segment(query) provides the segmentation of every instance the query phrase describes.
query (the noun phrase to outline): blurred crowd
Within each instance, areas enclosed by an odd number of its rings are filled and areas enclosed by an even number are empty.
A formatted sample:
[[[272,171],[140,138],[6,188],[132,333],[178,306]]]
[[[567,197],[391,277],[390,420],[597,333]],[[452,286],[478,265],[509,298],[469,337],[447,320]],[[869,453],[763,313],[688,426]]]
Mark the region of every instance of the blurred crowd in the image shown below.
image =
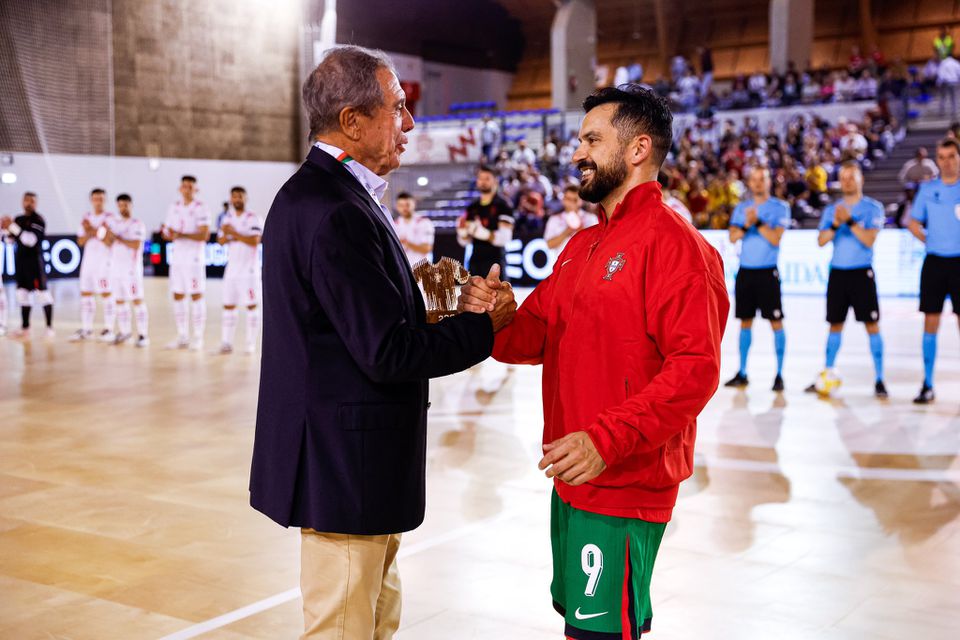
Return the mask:
[[[744,196],[746,189],[743,179],[745,167],[757,164],[770,168],[775,196],[789,202],[796,227],[815,226],[823,207],[828,203],[831,186],[837,179],[840,166],[845,160],[856,160],[866,172],[879,160],[886,156],[903,137],[905,132],[896,119],[879,107],[867,112],[859,122],[841,118],[831,124],[812,114],[797,115],[783,127],[771,122],[763,131],[755,117],[745,117],[739,124],[731,119],[687,128],[675,140],[661,173],[666,195],[697,228],[727,229],[731,212]],[[533,149],[525,140],[491,151],[493,166],[500,180],[499,193],[514,207],[517,227],[534,232],[544,229],[550,215],[562,211],[562,197],[566,186],[577,183],[578,171],[571,161],[577,146],[576,134],[563,142],[557,134],[550,134],[542,149]]]
[[[597,86],[616,86],[629,82],[647,83],[670,102],[676,112],[695,113],[708,118],[715,109],[733,109],[851,102],[859,100],[879,100],[888,103],[899,119],[905,119],[909,98],[940,96],[941,115],[945,115],[948,101],[951,115],[956,113],[956,95],[960,80],[960,63],[954,57],[954,41],[946,26],[932,41],[932,56],[923,66],[909,66],[898,56],[890,59],[875,45],[866,53],[856,45],[851,48],[846,69],[814,68],[809,65],[801,69],[792,61],[782,73],[758,71],[748,75],[738,75],[721,87],[715,84],[713,55],[709,47],[698,47],[692,59],[679,54],[670,61],[669,75],[661,75],[655,78],[645,77],[643,66],[637,61],[613,69],[603,64],[595,68]]]

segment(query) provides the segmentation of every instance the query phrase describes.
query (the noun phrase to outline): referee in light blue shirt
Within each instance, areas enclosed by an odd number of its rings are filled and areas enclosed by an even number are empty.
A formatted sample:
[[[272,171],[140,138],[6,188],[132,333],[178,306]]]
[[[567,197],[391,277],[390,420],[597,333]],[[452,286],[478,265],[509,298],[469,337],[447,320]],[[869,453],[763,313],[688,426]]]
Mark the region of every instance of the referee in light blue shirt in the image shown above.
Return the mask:
[[[941,177],[921,184],[913,204],[909,228],[913,235],[926,244],[926,255],[921,273],[920,292],[920,311],[925,314],[924,332],[922,346],[925,376],[920,393],[913,401],[918,404],[928,404],[934,401],[934,369],[937,345],[937,334],[946,296],[950,296],[954,314],[960,316],[960,143],[954,139],[945,139],[938,144],[936,158]]]
[[[778,267],[779,247],[784,232],[790,223],[790,208],[785,201],[771,197],[771,177],[767,167],[753,166],[748,171],[748,184],[752,198],[736,207],[731,218],[729,233],[731,243],[742,240],[739,269],[735,285],[735,297],[736,317],[741,320],[740,343],[740,369],[734,377],[724,384],[728,387],[742,388],[748,385],[746,369],[747,359],[752,340],[752,323],[758,311],[764,319],[769,320],[774,333],[777,369],[773,390],[778,392],[785,390],[782,374],[786,340],[783,325],[782,299]]]
[[[820,220],[818,242],[821,247],[833,241],[833,252],[827,290],[827,322],[831,325],[826,347],[825,370],[820,375],[821,379],[832,380],[839,386],[839,377],[833,368],[840,348],[843,328],[850,306],[854,309],[856,320],[865,324],[876,373],[875,396],[884,400],[889,396],[883,380],[883,343],[879,326],[880,315],[875,274],[872,267],[874,243],[885,220],[884,208],[878,201],[862,195],[863,175],[856,161],[847,161],[841,168],[839,176],[843,199],[826,206]],[[817,388],[814,382],[805,391],[816,392]]]

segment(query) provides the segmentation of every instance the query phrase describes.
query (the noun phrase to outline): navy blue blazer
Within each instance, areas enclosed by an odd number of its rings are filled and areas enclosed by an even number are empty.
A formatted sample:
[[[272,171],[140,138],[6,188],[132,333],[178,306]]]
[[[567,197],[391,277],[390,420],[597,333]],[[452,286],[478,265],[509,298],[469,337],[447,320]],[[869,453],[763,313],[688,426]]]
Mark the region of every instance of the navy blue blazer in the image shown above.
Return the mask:
[[[261,375],[250,485],[251,505],[280,524],[328,532],[372,535],[403,532],[417,527],[423,521],[425,506],[425,468],[428,379],[461,371],[489,357],[493,346],[493,324],[486,314],[464,314],[433,325],[427,324],[424,304],[404,252],[378,205],[348,170],[328,154],[314,147],[301,167],[278,192],[266,220],[263,235],[263,334]]]

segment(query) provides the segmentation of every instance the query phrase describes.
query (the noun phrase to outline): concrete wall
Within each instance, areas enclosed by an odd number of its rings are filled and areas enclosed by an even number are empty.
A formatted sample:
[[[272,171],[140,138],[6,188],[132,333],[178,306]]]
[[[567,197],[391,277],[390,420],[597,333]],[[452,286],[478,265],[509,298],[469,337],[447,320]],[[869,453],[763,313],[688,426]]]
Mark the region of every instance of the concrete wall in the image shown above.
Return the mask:
[[[267,2],[262,0],[219,0],[199,2],[165,2],[161,0],[113,0],[114,72],[116,104],[116,148],[119,155],[291,161],[299,157],[298,110],[299,81],[297,70],[299,15],[296,1]]]
[[[201,2],[159,0],[2,0],[0,6],[0,151],[16,151],[118,155],[294,161],[302,155],[298,129],[299,87],[297,68],[300,0],[205,0]]]

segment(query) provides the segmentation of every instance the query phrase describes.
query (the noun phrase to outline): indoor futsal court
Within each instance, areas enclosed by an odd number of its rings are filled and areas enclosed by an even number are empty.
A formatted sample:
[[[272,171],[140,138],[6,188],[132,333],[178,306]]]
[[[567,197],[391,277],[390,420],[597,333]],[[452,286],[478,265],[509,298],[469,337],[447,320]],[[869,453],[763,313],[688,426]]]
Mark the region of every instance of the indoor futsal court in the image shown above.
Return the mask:
[[[960,625],[960,41],[960,2],[933,0],[458,0],[238,0],[232,3],[177,0],[5,0],[1,5],[0,140],[0,639],[605,640],[953,640]]]

